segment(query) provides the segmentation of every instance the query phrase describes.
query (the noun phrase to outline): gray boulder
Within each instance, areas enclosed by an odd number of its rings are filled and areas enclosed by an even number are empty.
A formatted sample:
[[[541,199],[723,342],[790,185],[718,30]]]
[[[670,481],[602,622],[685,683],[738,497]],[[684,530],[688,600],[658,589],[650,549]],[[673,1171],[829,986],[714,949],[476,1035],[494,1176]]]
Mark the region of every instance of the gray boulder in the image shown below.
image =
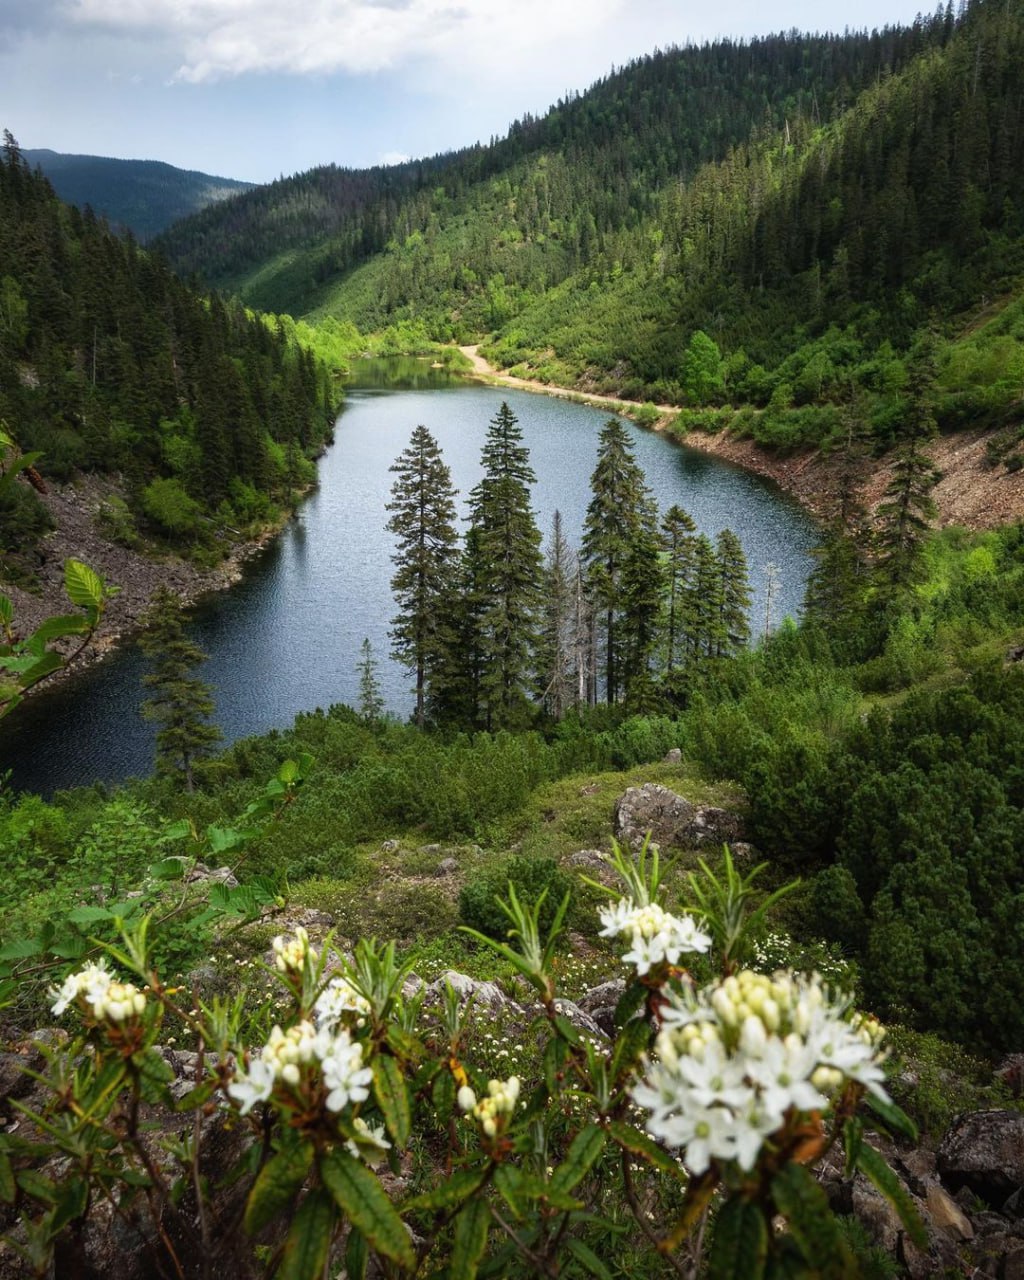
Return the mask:
[[[622,843],[638,850],[649,833],[652,842],[665,847],[694,847],[709,844],[731,843],[742,838],[741,822],[736,814],[713,806],[699,807],[660,784],[649,783],[626,791],[616,804],[614,819],[614,835]]]
[[[962,1114],[956,1117],[944,1138],[937,1154],[937,1169],[944,1183],[955,1192],[964,1186],[994,1207],[1001,1206],[1024,1185],[1024,1112],[1004,1110],[989,1110]]]

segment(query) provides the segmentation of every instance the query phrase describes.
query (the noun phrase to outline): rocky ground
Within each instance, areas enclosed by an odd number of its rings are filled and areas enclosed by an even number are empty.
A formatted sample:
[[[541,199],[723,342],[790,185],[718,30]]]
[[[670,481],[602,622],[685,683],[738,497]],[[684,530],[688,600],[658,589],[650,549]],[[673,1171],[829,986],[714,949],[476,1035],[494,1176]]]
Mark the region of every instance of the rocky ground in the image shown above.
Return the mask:
[[[134,631],[157,588],[167,586],[186,604],[204,594],[230,586],[239,579],[243,563],[276,534],[272,528],[258,541],[239,543],[215,569],[203,570],[175,555],[158,555],[150,549],[131,549],[107,539],[97,526],[97,513],[105,500],[119,491],[115,480],[87,474],[70,484],[48,484],[48,492],[41,497],[57,527],[42,540],[37,570],[38,585],[31,590],[3,583],[2,590],[13,600],[17,632],[26,636],[47,617],[68,612],[70,607],[63,589],[64,563],[69,557],[83,561],[120,590],[109,604],[97,638],[84,655],[86,661],[96,661]]]

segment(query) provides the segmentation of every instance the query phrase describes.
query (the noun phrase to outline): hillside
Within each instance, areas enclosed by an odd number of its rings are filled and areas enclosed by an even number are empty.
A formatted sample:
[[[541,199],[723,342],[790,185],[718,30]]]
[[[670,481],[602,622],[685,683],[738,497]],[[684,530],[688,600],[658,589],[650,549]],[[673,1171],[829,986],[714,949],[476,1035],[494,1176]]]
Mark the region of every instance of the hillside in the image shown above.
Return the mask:
[[[107,157],[59,153],[48,149],[25,149],[22,154],[30,167],[42,169],[59,198],[82,209],[88,205],[96,215],[106,219],[115,230],[130,230],[139,241],[146,242],[175,222],[252,187],[251,183],[178,168],[160,161],[119,159]]]
[[[236,306],[193,293],[161,262],[128,239],[119,239],[91,213],[60,203],[45,177],[31,169],[8,133],[0,160],[0,318],[0,474],[26,454],[36,469],[0,491],[0,544],[3,576],[30,583],[40,566],[38,542],[52,522],[35,491],[85,472],[117,477],[95,517],[108,539],[136,548],[142,535],[167,548],[214,562],[228,544],[271,522],[314,474],[311,460],[332,429],[334,393],[326,369],[275,325]]]

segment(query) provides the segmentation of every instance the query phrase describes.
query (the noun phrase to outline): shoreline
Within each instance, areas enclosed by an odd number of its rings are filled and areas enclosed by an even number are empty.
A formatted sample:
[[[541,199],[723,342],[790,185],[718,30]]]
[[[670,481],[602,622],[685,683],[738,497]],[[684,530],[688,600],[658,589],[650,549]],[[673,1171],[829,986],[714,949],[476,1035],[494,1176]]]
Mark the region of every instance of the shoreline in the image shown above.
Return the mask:
[[[934,527],[961,526],[975,533],[1024,520],[1024,472],[1000,472],[986,465],[986,444],[998,431],[977,429],[935,438],[925,450],[942,475],[931,494],[939,511]],[[837,510],[844,469],[841,454],[823,454],[820,449],[784,456],[770,452],[749,438],[732,436],[727,429],[714,433],[695,431],[680,435],[670,430],[670,420],[678,411],[678,406],[656,405],[661,417],[650,429],[662,432],[678,443],[735,464],[773,482],[802,505],[815,520],[826,522]],[[641,406],[610,396],[553,386],[496,371],[479,353],[477,344],[458,348],[473,364],[473,371],[465,376],[496,385],[536,392],[591,405],[610,407],[627,417]],[[890,457],[871,460],[858,484],[858,497],[870,513],[882,502],[894,468]]]

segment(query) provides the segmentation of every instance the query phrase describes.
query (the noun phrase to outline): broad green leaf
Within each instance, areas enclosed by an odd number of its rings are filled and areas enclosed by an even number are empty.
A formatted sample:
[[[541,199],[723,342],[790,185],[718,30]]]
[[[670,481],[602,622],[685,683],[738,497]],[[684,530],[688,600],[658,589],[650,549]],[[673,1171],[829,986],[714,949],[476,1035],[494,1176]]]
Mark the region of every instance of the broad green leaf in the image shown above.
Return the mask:
[[[41,940],[37,937],[31,937],[6,944],[0,951],[0,960],[5,960],[25,958],[41,954],[43,948]]]
[[[65,591],[73,603],[81,607],[99,607],[104,601],[104,584],[98,575],[90,568],[77,559],[68,559],[65,564]]]
[[[336,1209],[331,1199],[321,1188],[309,1193],[300,1205],[290,1228],[277,1275],[280,1280],[315,1280],[324,1273],[336,1221]]]
[[[55,651],[46,651],[40,657],[33,661],[21,671],[21,680],[24,687],[28,687],[63,667],[63,659],[60,654]]]
[[[868,1178],[876,1188],[895,1208],[912,1241],[920,1248],[927,1248],[927,1233],[921,1218],[905,1186],[880,1154],[866,1143],[862,1143],[857,1162],[859,1168]]]
[[[764,1274],[768,1248],[768,1230],[763,1214],[755,1204],[745,1199],[736,1198],[726,1202],[716,1219],[707,1272],[708,1280],[761,1280]]]
[[[450,1276],[459,1280],[475,1280],[480,1261],[485,1251],[490,1219],[490,1211],[485,1198],[471,1200],[460,1213],[456,1222],[450,1264]]]
[[[108,921],[114,918],[115,913],[108,908],[90,905],[82,905],[69,912],[66,918],[71,923],[78,925],[89,925],[103,921]]]
[[[299,767],[297,762],[291,759],[287,759],[281,764],[278,775],[278,779],[287,786],[292,783],[299,777]]]
[[[508,1164],[500,1164],[496,1170],[494,1176],[494,1185],[511,1210],[516,1220],[522,1220],[526,1215],[532,1201],[539,1198],[544,1189],[541,1179],[531,1179],[518,1167]]]
[[[169,857],[148,866],[148,875],[153,879],[161,881],[170,881],[182,879],[188,861],[181,857]]]
[[[411,1127],[411,1115],[407,1086],[396,1058],[379,1053],[372,1063],[375,1096],[384,1118],[387,1129],[397,1147],[403,1150],[408,1143]]]
[[[880,1118],[887,1129],[891,1132],[907,1138],[910,1142],[916,1142],[918,1137],[917,1127],[911,1118],[904,1113],[900,1107],[889,1101],[884,1101],[868,1091],[864,1098],[866,1105]]]
[[[39,626],[33,634],[32,638],[45,644],[52,640],[75,634],[82,634],[88,630],[88,623],[81,614],[56,616],[48,619]]]
[[[607,1136],[604,1130],[595,1124],[589,1124],[578,1133],[571,1143],[565,1158],[555,1171],[550,1181],[551,1188],[556,1191],[565,1192],[571,1191],[582,1179],[600,1156],[604,1148]]]
[[[570,1236],[566,1241],[566,1245],[569,1251],[586,1271],[600,1280],[613,1280],[613,1275],[591,1248],[582,1241]]]
[[[457,1170],[439,1181],[433,1188],[414,1197],[403,1205],[403,1211],[421,1210],[428,1211],[441,1211],[450,1209],[472,1194],[482,1183],[484,1175],[483,1170]],[[501,1165],[498,1170],[499,1175],[506,1167]]]
[[[632,1155],[642,1158],[662,1173],[679,1181],[685,1181],[687,1176],[681,1164],[646,1134],[632,1126],[622,1122],[615,1121],[609,1124],[608,1129],[609,1134],[616,1143]]]
[[[790,1162],[774,1178],[771,1185],[772,1198],[779,1212],[787,1219],[790,1234],[799,1246],[806,1260],[824,1280],[841,1280],[849,1274],[850,1257],[823,1189],[806,1166]]]
[[[401,1219],[374,1174],[346,1151],[336,1149],[320,1160],[320,1171],[323,1182],[347,1217],[365,1237],[372,1248],[410,1270],[415,1266],[415,1257],[409,1236]]]
[[[263,1166],[249,1194],[244,1213],[244,1228],[251,1235],[256,1234],[288,1206],[301,1188],[312,1166],[314,1151],[311,1143],[303,1143],[278,1152]]]

